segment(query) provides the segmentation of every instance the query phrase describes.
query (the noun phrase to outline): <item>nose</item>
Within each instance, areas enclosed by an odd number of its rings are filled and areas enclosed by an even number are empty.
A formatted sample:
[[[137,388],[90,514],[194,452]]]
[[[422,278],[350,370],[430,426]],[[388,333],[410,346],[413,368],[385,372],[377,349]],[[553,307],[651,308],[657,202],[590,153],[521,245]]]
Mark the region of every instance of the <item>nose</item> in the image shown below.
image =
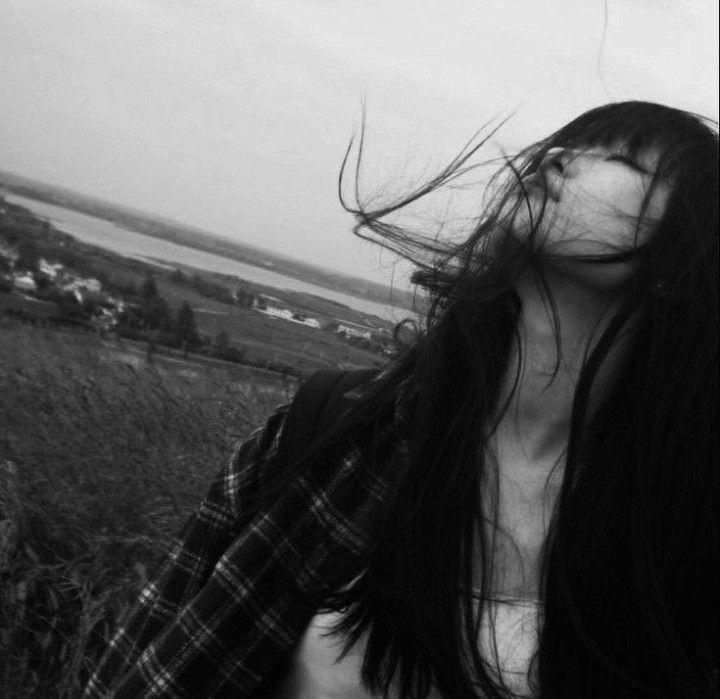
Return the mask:
[[[554,170],[563,175],[567,166],[573,156],[573,151],[565,148],[558,147],[554,147],[549,149],[543,157],[540,164],[540,169],[545,171]]]

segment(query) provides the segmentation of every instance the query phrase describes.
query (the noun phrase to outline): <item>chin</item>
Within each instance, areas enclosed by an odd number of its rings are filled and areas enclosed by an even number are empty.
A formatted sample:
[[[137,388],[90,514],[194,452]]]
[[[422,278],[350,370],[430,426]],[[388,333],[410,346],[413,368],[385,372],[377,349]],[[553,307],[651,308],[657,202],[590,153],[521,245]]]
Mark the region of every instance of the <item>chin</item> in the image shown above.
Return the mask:
[[[516,212],[514,216],[507,221],[507,229],[512,237],[519,241],[526,241],[533,235],[531,219],[526,209],[525,211]]]

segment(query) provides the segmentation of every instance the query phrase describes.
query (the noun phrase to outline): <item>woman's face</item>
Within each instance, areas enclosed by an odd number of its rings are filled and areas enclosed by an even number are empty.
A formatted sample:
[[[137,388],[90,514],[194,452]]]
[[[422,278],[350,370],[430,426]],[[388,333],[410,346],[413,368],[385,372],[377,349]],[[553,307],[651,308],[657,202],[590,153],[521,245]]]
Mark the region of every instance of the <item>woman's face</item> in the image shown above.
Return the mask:
[[[632,158],[627,157],[622,144],[615,147],[598,146],[574,149],[551,149],[543,159],[539,170],[521,180],[528,196],[519,198],[509,222],[510,228],[517,237],[525,238],[541,214],[544,199],[545,205],[541,223],[536,233],[536,240],[546,259],[569,262],[574,258],[589,258],[581,263],[588,272],[594,265],[621,278],[623,269],[629,274],[632,268],[631,262],[593,265],[592,256],[608,256],[631,251],[648,239],[665,210],[669,194],[669,186],[662,184],[656,186],[647,204],[646,199],[660,155],[654,150],[648,150]]]

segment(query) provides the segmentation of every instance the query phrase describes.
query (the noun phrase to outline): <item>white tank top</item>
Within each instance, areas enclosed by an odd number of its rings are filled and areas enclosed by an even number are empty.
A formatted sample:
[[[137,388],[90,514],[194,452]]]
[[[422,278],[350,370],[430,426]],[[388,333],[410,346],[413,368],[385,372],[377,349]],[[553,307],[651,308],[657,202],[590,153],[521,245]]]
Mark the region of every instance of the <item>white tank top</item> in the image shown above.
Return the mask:
[[[343,646],[340,637],[328,636],[328,630],[339,620],[340,615],[333,613],[316,615],[306,630],[296,651],[291,669],[275,699],[374,699],[377,695],[370,694],[362,685],[360,678],[362,662],[366,641],[362,637],[341,661],[336,662]],[[484,658],[494,658],[494,645],[491,638],[491,627],[488,621],[490,615],[494,615],[495,635],[499,665],[506,685],[519,697],[530,697],[527,678],[529,663],[536,648],[538,615],[538,603],[527,600],[509,600],[489,605],[481,630],[480,639],[481,652]],[[430,699],[441,699],[437,692],[431,691]],[[390,697],[396,696],[391,690]]]

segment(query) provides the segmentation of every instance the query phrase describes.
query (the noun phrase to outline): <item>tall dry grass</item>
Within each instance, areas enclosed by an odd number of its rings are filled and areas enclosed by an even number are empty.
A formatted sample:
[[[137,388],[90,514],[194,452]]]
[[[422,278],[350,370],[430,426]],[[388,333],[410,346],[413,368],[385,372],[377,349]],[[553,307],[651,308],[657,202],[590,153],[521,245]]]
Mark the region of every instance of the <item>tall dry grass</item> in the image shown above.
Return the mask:
[[[194,381],[141,364],[135,367],[114,361],[96,340],[18,327],[0,327],[0,697],[76,697],[81,690],[119,615],[125,611],[165,551],[170,540],[202,496],[210,478],[228,456],[233,441],[246,435],[285,395],[279,386],[277,394],[236,385],[213,372]]]

